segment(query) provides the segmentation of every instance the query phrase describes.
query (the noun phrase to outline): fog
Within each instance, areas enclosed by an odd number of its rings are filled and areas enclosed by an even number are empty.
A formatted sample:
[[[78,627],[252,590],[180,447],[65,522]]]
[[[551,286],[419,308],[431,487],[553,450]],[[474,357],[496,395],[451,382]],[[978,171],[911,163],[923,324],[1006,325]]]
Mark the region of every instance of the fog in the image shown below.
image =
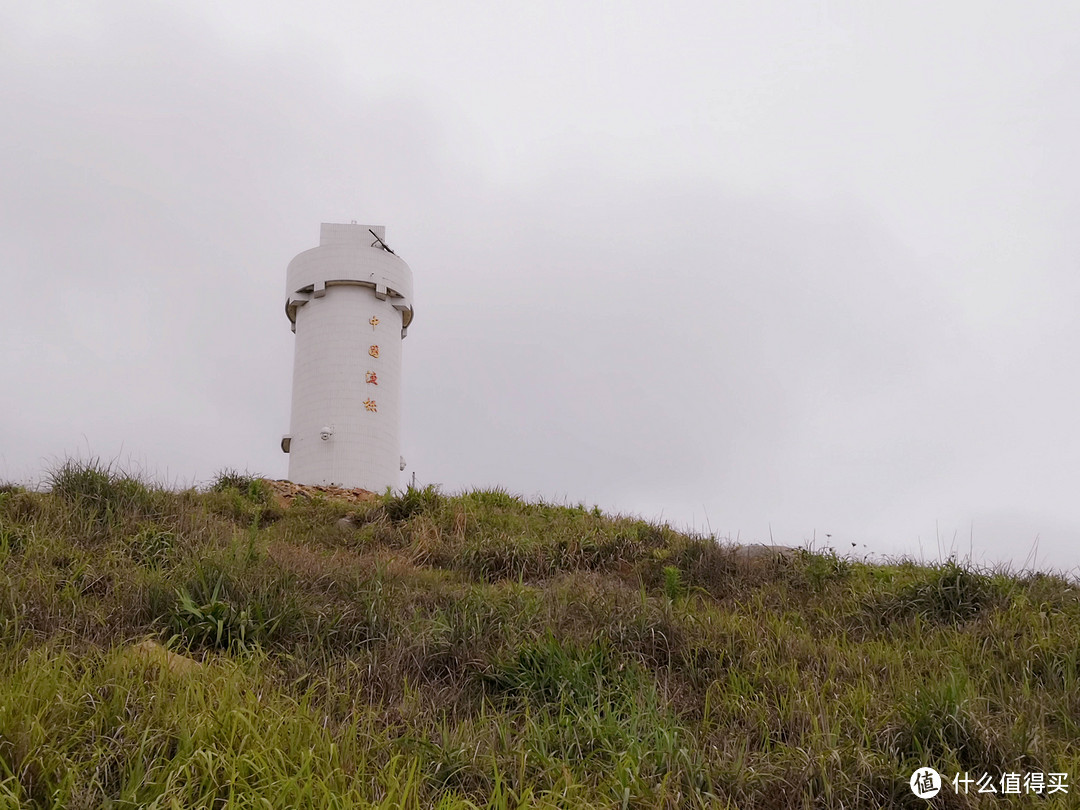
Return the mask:
[[[453,491],[482,486],[645,517],[746,542],[807,543],[861,555],[962,556],[980,564],[1076,571],[1080,560],[1077,278],[1079,260],[1080,8],[1072,4],[920,3],[887,8],[843,2],[623,5],[474,3],[433,13],[431,4],[146,3],[17,4],[0,10],[0,273],[7,299],[0,334],[0,479],[37,483],[60,458],[97,456],[174,486],[204,483],[226,466],[284,478],[288,464],[277,443],[287,430],[293,339],[284,312],[286,263],[317,243],[320,221],[386,224],[388,241],[415,273],[416,318],[405,342],[403,452],[417,481]]]

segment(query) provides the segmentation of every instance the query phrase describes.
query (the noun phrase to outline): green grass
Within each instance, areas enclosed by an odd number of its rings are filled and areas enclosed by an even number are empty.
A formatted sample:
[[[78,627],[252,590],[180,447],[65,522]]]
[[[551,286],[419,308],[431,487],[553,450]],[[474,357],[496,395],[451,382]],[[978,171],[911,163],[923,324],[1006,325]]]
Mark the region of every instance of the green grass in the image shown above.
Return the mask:
[[[1080,587],[1058,576],[981,571],[960,563],[870,565],[819,552],[748,561],[715,540],[591,509],[524,501],[500,489],[447,494],[434,488],[410,489],[361,505],[313,497],[281,510],[258,477],[225,471],[204,491],[169,492],[95,461],[66,463],[53,472],[47,492],[0,486],[0,808],[436,807],[829,808],[927,807],[906,786],[916,765],[934,765],[940,772],[1080,772]],[[174,673],[133,653],[131,645],[149,637],[203,664],[196,673]],[[1030,797],[954,797],[949,787],[931,807],[1029,807]],[[1037,806],[1073,807],[1073,789]]]

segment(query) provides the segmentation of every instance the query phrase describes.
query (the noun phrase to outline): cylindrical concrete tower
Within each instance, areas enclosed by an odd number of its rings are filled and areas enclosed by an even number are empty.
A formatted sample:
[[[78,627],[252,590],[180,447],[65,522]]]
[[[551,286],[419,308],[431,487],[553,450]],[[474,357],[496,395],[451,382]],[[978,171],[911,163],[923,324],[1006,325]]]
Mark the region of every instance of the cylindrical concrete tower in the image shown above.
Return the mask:
[[[289,479],[295,483],[357,487],[379,492],[397,485],[404,462],[400,455],[400,420],[402,341],[413,316],[411,268],[386,247],[384,226],[322,223],[319,246],[299,254],[288,264],[286,313],[296,334],[290,433],[282,439],[282,449],[289,454]]]

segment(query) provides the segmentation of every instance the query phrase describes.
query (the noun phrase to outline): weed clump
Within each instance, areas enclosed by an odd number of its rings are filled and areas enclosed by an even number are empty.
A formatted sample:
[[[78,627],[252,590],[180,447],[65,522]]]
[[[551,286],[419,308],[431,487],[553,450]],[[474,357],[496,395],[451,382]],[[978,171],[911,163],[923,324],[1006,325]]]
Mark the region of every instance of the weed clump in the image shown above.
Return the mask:
[[[24,523],[32,521],[41,514],[43,505],[40,498],[33,493],[28,492],[20,488],[13,488],[0,494],[0,520],[4,523]]]
[[[288,578],[257,582],[237,581],[225,568],[211,562],[202,562],[195,576],[175,591],[176,601],[167,609],[166,622],[174,643],[178,641],[191,649],[209,648],[227,651],[248,652],[279,637],[279,630],[290,629],[299,617],[300,611],[291,595]]]
[[[852,574],[852,565],[851,561],[840,556],[833,550],[823,553],[817,553],[806,551],[801,551],[799,561],[801,565],[803,574],[812,588],[818,591],[823,591],[830,583],[846,581]]]
[[[961,674],[952,676],[938,683],[919,686],[900,707],[896,752],[904,763],[917,767],[917,763],[930,761],[950,764],[961,770],[1007,772],[1015,763],[1019,752],[1010,749],[1003,730],[980,704],[985,704],[973,693],[969,679]]]
[[[953,559],[943,564],[919,570],[915,579],[890,592],[874,597],[870,602],[869,611],[879,624],[886,625],[898,619],[919,619],[925,622],[942,625],[959,624],[976,618],[991,607],[1006,602],[1006,594],[991,577],[963,566]]]
[[[137,532],[130,537],[128,547],[132,557],[135,561],[145,565],[156,566],[164,566],[170,563],[178,543],[176,533],[153,523],[141,525]]]
[[[402,493],[388,493],[383,497],[381,505],[387,517],[394,522],[402,522],[421,514],[432,514],[437,511],[442,501],[438,486],[432,484],[422,488],[417,488],[410,485]]]
[[[160,516],[163,511],[164,493],[152,490],[138,479],[114,469],[112,465],[96,458],[86,461],[68,460],[51,470],[48,477],[51,493],[81,512],[97,527],[107,527],[125,519]]]
[[[663,568],[663,591],[666,597],[672,601],[676,601],[686,595],[686,589],[681,570],[675,566],[668,565]]]
[[[207,502],[208,506],[217,513],[240,524],[266,526],[282,518],[285,514],[275,500],[272,491],[265,481],[260,477],[226,468],[219,472],[209,487]]]
[[[491,671],[482,675],[482,681],[492,692],[516,697],[531,705],[572,704],[587,706],[596,705],[604,696],[619,692],[627,683],[626,665],[618,662],[610,650],[598,642],[583,647],[571,642],[564,643],[549,633],[539,640],[526,642],[506,658],[494,664]]]
[[[234,489],[239,492],[245,497],[256,503],[266,505],[272,502],[273,497],[270,488],[261,477],[239,472],[230,468],[225,468],[218,472],[209,488],[210,492],[227,492]]]
[[[502,488],[493,488],[489,489],[475,489],[463,497],[477,507],[483,509],[514,509],[520,505],[520,500]]]
[[[9,528],[4,527],[0,529],[0,554],[20,554],[25,548],[28,541],[28,535],[19,529],[14,527]]]

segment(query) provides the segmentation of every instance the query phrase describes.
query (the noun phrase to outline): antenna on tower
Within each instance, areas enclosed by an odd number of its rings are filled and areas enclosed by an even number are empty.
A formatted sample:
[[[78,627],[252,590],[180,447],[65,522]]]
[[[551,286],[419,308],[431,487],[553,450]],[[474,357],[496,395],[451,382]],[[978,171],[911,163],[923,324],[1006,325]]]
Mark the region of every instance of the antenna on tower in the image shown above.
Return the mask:
[[[378,247],[396,256],[396,254],[373,230],[369,228],[369,232],[375,237],[375,241],[370,245],[373,247]]]

